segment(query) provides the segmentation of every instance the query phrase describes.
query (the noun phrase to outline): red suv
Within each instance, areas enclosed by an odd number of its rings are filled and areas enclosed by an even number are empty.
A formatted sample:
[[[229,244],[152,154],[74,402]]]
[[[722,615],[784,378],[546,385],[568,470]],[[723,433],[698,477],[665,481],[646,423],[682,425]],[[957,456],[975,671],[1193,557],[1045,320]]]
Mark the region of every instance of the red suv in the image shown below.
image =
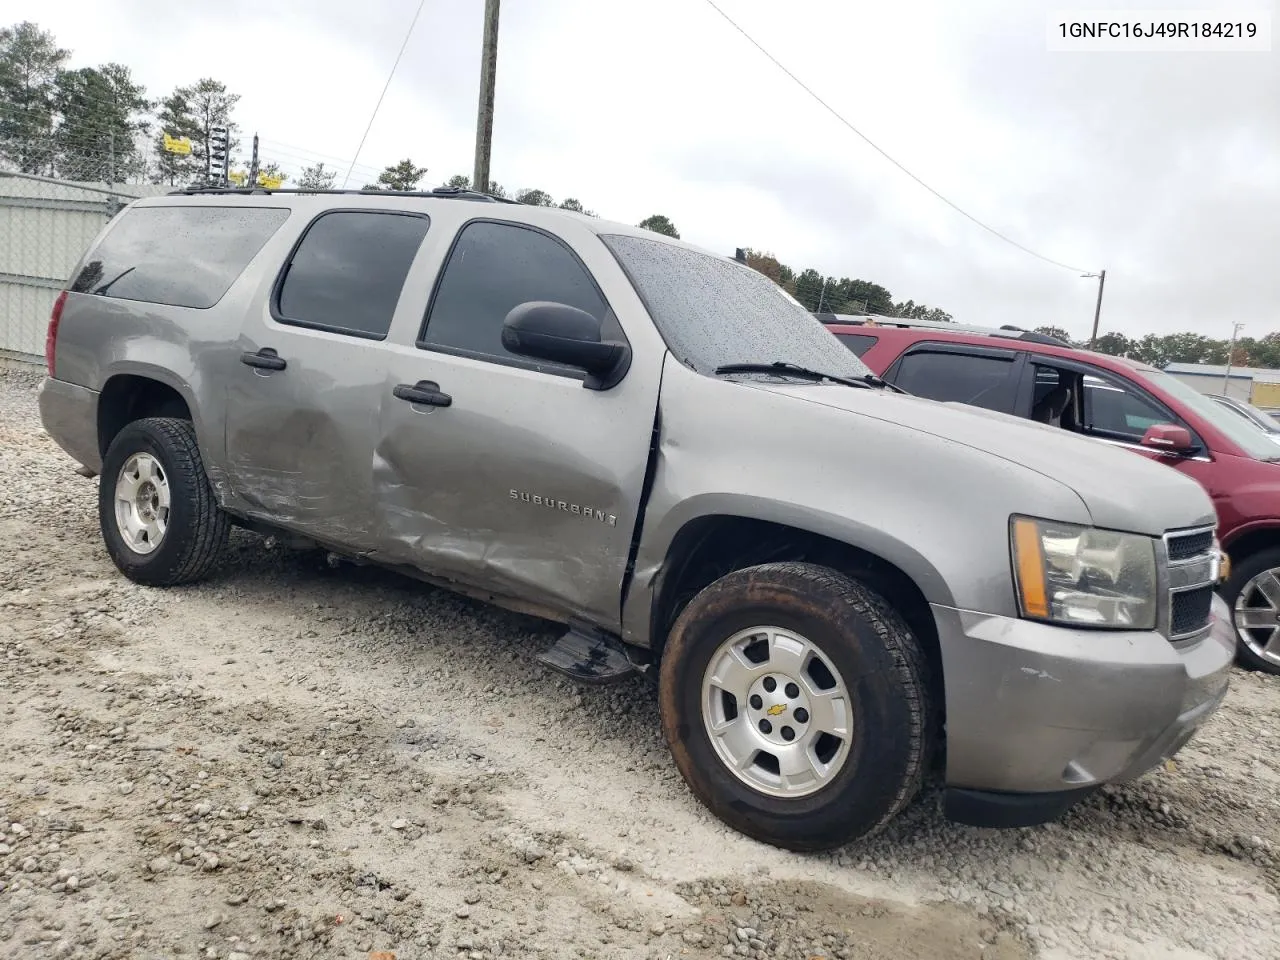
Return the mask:
[[[821,314],[822,322],[876,374],[911,394],[936,400],[962,402],[1083,434],[1163,462],[1197,479],[1213,498],[1219,519],[1218,536],[1230,559],[1230,572],[1219,590],[1234,612],[1240,662],[1280,675],[1280,443],[1253,424],[1168,374],[1143,363],[1072,348],[1058,340],[1012,328],[981,330],[942,324]]]

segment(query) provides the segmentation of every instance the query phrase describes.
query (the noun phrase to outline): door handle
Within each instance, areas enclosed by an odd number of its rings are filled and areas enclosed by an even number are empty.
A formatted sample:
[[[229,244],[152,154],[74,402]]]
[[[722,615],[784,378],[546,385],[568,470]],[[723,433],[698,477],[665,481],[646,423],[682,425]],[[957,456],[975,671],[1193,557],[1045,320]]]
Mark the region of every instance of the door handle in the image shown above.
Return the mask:
[[[452,402],[451,396],[440,391],[439,385],[435,382],[423,380],[413,384],[398,384],[393,389],[393,395],[397,398],[415,404],[422,404],[440,407],[449,407]]]
[[[286,361],[278,355],[275,349],[265,347],[256,352],[243,352],[240,358],[241,362],[253,368],[276,371],[285,369],[287,365]]]

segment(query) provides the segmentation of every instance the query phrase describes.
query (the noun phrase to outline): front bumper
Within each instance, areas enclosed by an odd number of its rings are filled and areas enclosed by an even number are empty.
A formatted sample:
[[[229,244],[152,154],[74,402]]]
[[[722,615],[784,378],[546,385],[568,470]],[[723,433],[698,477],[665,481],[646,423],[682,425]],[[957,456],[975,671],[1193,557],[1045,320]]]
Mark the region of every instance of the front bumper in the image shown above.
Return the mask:
[[[38,396],[38,404],[43,427],[53,440],[76,461],[94,472],[100,471],[102,465],[98,442],[98,392],[72,383],[46,377],[41,384]]]
[[[967,796],[1025,794],[1083,795],[1100,784],[1135,779],[1178,751],[1223,701],[1235,652],[1235,637],[1227,605],[1215,594],[1209,629],[1199,638],[1174,645],[1157,632],[1117,632],[1074,629],[932,605],[941,645],[946,694],[947,786]]]

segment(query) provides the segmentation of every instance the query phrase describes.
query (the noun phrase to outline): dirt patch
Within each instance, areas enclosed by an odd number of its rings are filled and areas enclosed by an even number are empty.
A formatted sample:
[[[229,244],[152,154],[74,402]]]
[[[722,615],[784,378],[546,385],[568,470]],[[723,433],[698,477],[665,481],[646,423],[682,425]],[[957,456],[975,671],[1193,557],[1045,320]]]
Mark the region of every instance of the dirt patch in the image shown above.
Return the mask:
[[[1002,832],[956,827],[941,818],[937,791],[930,791],[878,837],[823,856],[802,856],[764,847],[726,829],[691,798],[660,739],[654,690],[646,680],[606,689],[580,688],[537,666],[532,654],[551,642],[555,629],[368,568],[338,567],[237,533],[223,571],[202,586],[157,592],[130,585],[109,564],[96,527],[96,490],[39,430],[30,379],[0,378],[0,702],[0,956],[127,958],[365,957],[380,950],[405,958],[873,958],[1219,958],[1280,955],[1276,848],[1280,841],[1280,698],[1274,678],[1237,671],[1226,705],[1170,769],[1098,795],[1050,827]]]

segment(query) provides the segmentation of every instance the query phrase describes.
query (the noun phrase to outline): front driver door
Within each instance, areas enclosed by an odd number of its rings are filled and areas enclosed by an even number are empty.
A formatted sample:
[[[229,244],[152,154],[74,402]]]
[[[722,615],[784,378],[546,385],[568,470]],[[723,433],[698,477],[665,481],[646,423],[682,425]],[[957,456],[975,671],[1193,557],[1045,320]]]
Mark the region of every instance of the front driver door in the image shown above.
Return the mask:
[[[447,255],[416,344],[393,345],[383,392],[380,437],[374,459],[374,501],[381,514],[381,552],[388,558],[510,598],[523,600],[564,618],[578,616],[611,629],[620,622],[620,594],[638,516],[655,418],[663,351],[630,284],[601,242],[586,229],[566,229],[574,244],[528,225],[482,218],[463,225]],[[587,390],[580,372],[512,355],[501,345],[501,327],[508,312],[518,304],[534,300],[568,303],[604,320],[606,339],[627,339],[634,353],[626,376],[609,390]],[[396,387],[425,381],[449,398],[447,407],[397,398]]]

